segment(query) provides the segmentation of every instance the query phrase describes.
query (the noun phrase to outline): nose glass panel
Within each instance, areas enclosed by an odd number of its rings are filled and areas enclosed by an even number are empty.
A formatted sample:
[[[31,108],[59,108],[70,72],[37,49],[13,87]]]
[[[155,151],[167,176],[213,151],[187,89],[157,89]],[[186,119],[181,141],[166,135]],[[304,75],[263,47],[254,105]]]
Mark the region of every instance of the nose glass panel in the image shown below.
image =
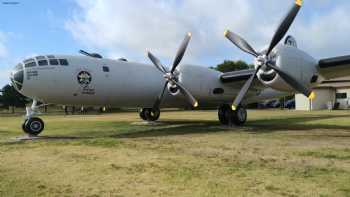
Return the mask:
[[[20,64],[15,67],[15,71],[12,73],[10,78],[13,86],[19,91],[22,89],[24,78],[24,73],[22,65],[21,66]]]

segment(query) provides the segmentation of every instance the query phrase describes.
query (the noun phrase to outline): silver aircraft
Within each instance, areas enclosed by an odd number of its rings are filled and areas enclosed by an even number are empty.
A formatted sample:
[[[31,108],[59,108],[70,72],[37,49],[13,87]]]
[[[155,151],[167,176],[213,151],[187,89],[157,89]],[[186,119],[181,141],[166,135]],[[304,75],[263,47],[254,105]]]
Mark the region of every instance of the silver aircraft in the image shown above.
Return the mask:
[[[32,107],[27,107],[27,112],[23,127],[24,132],[36,136],[44,130],[44,122],[37,116],[38,102],[54,104],[68,105],[131,107],[140,108],[140,117],[147,121],[156,121],[160,117],[160,108],[171,107],[183,108],[191,106],[218,107],[218,120],[225,125],[231,124],[242,125],[247,121],[247,112],[244,107],[247,104],[262,100],[280,97],[287,94],[299,92],[312,99],[316,96],[311,89],[327,79],[350,75],[350,56],[346,56],[317,60],[298,48],[295,39],[288,35],[284,43],[280,43],[294,20],[302,5],[302,0],[297,0],[277,29],[268,47],[261,51],[257,51],[241,37],[229,30],[225,31],[225,36],[239,48],[255,57],[255,69],[223,73],[202,66],[188,65],[179,66],[191,38],[191,33],[187,34],[178,51],[170,68],[163,65],[151,52],[146,53],[153,65],[129,62],[125,59],[112,60],[104,58],[99,54],[80,51],[84,56],[58,55],[42,55],[27,59],[17,65],[11,75],[11,81],[14,87],[22,94],[33,99]]]

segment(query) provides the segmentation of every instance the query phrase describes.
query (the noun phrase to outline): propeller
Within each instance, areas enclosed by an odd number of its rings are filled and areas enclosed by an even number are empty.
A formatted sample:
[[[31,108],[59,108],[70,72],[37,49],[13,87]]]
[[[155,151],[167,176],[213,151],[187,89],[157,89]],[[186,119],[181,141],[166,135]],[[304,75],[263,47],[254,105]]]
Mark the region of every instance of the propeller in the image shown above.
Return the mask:
[[[189,33],[188,33],[179,48],[175,57],[172,67],[170,71],[165,68],[157,57],[155,57],[152,53],[148,51],[147,55],[154,65],[163,75],[166,81],[162,90],[158,96],[157,97],[155,102],[153,106],[153,109],[159,109],[159,107],[163,99],[165,91],[169,83],[170,84],[176,86],[180,91],[186,98],[193,107],[198,107],[198,102],[192,95],[178,80],[178,75],[174,73],[174,72],[179,65],[186,51],[188,45],[193,34]]]
[[[303,0],[296,0],[294,5],[287,14],[280,24],[273,37],[271,41],[268,49],[265,54],[260,54],[254,50],[254,48],[245,40],[240,36],[228,30],[225,31],[224,36],[228,39],[235,45],[243,51],[252,55],[256,58],[256,69],[254,74],[249,78],[241,89],[238,95],[235,99],[232,105],[232,109],[235,111],[248,91],[255,77],[261,68],[264,66],[273,70],[290,86],[295,90],[307,96],[310,100],[314,99],[316,95],[313,91],[306,87],[287,73],[276,66],[274,62],[269,59],[269,56],[271,52],[278,44],[283,38],[289,29],[294,20],[298,13],[302,5]]]

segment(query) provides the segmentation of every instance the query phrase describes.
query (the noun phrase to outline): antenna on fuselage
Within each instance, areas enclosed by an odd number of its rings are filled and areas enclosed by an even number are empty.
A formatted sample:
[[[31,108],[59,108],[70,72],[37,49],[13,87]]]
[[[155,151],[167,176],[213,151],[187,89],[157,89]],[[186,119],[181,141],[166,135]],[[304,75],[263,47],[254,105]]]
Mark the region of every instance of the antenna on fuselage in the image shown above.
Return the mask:
[[[83,50],[79,50],[79,53],[83,54],[83,55],[91,57],[96,58],[102,59],[103,58],[100,54],[96,53],[89,53]]]

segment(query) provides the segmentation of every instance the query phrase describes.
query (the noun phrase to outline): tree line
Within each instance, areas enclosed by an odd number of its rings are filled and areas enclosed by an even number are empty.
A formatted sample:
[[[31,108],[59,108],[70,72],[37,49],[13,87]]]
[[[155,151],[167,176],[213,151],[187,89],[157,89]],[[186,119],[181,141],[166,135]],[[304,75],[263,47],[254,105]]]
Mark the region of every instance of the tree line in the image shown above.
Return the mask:
[[[9,85],[6,85],[2,88],[0,98],[0,106],[3,108],[9,109],[13,114],[15,111],[15,107],[25,107],[25,106],[30,100],[31,99],[27,98],[19,93],[18,92],[13,86],[8,84]]]

